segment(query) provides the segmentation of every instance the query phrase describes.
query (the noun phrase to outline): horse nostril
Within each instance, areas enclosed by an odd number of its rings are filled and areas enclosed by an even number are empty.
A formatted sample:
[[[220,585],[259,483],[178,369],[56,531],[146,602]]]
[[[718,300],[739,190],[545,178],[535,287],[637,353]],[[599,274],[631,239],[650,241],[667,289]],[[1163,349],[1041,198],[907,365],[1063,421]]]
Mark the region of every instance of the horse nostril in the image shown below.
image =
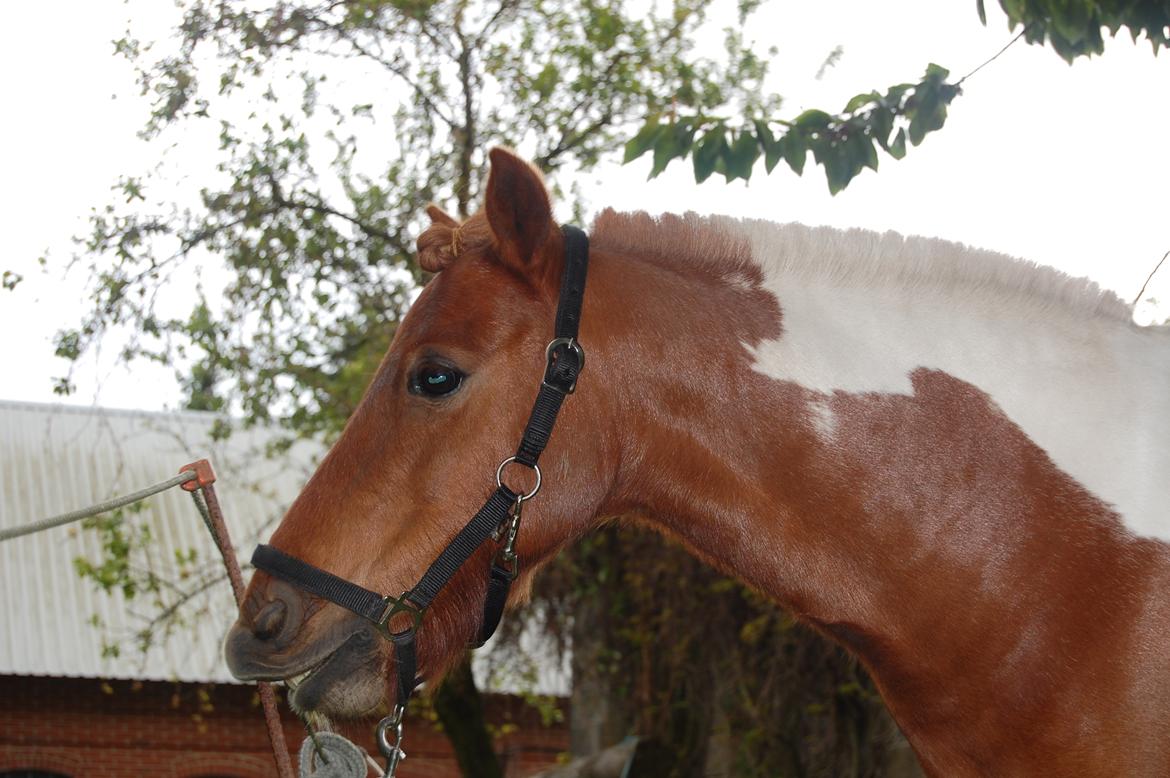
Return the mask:
[[[274,600],[265,605],[256,615],[253,622],[253,633],[259,640],[270,640],[279,634],[286,621],[288,609],[285,603],[280,600]]]

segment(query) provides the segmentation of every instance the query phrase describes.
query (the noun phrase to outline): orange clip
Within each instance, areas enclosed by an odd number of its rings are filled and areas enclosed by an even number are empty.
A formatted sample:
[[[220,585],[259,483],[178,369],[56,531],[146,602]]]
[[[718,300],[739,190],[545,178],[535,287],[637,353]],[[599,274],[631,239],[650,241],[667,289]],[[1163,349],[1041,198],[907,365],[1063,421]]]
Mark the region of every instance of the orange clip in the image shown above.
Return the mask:
[[[211,485],[217,479],[210,463],[207,459],[202,459],[186,465],[180,469],[180,473],[191,471],[196,472],[196,478],[179,485],[186,491],[193,492],[202,487]]]

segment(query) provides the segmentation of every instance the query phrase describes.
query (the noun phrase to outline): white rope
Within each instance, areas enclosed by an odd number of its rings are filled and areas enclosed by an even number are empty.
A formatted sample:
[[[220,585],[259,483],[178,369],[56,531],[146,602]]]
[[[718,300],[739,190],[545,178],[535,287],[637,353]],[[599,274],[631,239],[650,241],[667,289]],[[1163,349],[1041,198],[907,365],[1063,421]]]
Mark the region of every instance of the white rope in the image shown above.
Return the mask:
[[[110,499],[85,508],[58,515],[25,525],[0,530],[0,542],[24,536],[80,520],[123,507],[197,478],[197,474],[193,469],[181,473],[171,478],[123,496]]]
[[[376,778],[384,778],[385,774],[383,769],[374,759],[370,754],[366,753],[365,755],[365,759],[370,768],[374,771]]]
[[[365,778],[368,774],[365,752],[347,739],[338,734],[330,732],[317,732],[314,738],[306,738],[302,743],[299,755],[299,778]]]

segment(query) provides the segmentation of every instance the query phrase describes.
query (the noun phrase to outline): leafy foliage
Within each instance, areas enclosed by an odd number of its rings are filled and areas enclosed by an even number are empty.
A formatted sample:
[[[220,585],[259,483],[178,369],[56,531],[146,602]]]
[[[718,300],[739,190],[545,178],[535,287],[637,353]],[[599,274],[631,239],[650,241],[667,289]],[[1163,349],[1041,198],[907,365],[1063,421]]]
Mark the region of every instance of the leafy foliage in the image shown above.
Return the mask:
[[[626,716],[624,729],[669,745],[657,775],[682,778],[700,773],[710,751],[717,751],[718,768],[736,776],[831,776],[846,778],[884,775],[888,746],[896,730],[870,680],[854,660],[802,626],[766,598],[689,556],[682,548],[636,526],[615,526],[593,534],[541,576],[542,601],[532,616],[545,615],[554,626],[566,622],[562,616],[600,609],[600,616],[585,627],[596,634],[602,651],[596,661]]]
[[[915,146],[945,123],[948,105],[960,94],[965,77],[951,84],[948,70],[931,63],[920,83],[895,85],[882,93],[876,91],[855,95],[837,115],[814,108],[790,120],[772,119],[770,111],[742,112],[729,119],[699,111],[650,114],[637,134],[625,146],[626,163],[649,152],[654,154],[650,177],[655,178],[674,160],[692,157],[695,180],[701,183],[717,172],[728,181],[749,180],[756,162],[762,157],[769,175],[782,158],[796,175],[802,175],[809,151],[825,172],[830,193],[840,193],[864,168],[878,170],[879,148],[897,160],[906,154],[906,141]],[[1128,29],[1135,41],[1144,34],[1155,53],[1170,44],[1170,4],[1155,0],[999,0],[1012,30],[1021,29],[1020,35],[1030,43],[1048,44],[1067,61],[1104,52],[1104,30],[1113,36],[1122,28]],[[824,62],[818,76],[835,64],[841,53],[835,49]],[[985,0],[976,0],[979,18],[986,25]]]
[[[755,163],[762,158],[769,174],[782,159],[797,175],[802,174],[810,151],[816,163],[824,167],[830,192],[836,194],[865,168],[878,170],[879,148],[897,160],[906,154],[906,144],[919,145],[926,134],[944,126],[948,105],[961,92],[958,85],[947,82],[949,71],[931,63],[920,83],[894,85],[883,93],[871,92],[854,96],[837,116],[821,110],[808,110],[791,120],[776,120],[759,117],[745,121],[719,117],[670,115],[665,122],[661,115],[652,115],[642,129],[625,146],[626,163],[648,152],[654,153],[650,177],[658,176],[672,160],[691,157],[696,181],[701,183],[717,172],[729,181],[750,179]]]
[[[1104,30],[1114,37],[1122,28],[1128,30],[1135,41],[1144,35],[1155,53],[1170,45],[1170,5],[1161,0],[1034,0],[998,0],[1012,29],[1021,28],[1028,43],[1048,44],[1064,59],[1070,63],[1078,57],[1104,53]],[[986,24],[985,0],[976,0],[980,19]]]
[[[226,576],[214,559],[201,560],[196,549],[172,549],[170,559],[160,558],[155,536],[142,515],[148,503],[143,501],[115,511],[84,520],[81,526],[85,531],[97,532],[102,552],[94,559],[80,555],[73,560],[78,575],[106,593],[117,594],[139,624],[127,634],[110,633],[103,637],[103,656],[116,657],[121,656],[124,645],[131,645],[142,658],[161,640],[179,630],[192,627],[206,611],[206,603],[200,602],[200,596]],[[92,620],[94,626],[105,627],[95,615]],[[199,609],[190,608],[198,602]]]

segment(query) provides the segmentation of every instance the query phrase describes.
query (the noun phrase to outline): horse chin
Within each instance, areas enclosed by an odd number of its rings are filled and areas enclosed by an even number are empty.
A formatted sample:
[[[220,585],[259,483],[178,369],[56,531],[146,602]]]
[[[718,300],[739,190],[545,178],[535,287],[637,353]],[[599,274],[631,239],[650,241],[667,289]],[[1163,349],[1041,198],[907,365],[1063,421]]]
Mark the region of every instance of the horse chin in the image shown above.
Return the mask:
[[[371,630],[361,630],[351,636],[320,664],[305,674],[286,680],[290,688],[289,703],[295,711],[317,713],[332,719],[351,719],[367,717],[376,711],[383,702],[385,691],[385,680],[381,674],[382,660],[378,636]]]

